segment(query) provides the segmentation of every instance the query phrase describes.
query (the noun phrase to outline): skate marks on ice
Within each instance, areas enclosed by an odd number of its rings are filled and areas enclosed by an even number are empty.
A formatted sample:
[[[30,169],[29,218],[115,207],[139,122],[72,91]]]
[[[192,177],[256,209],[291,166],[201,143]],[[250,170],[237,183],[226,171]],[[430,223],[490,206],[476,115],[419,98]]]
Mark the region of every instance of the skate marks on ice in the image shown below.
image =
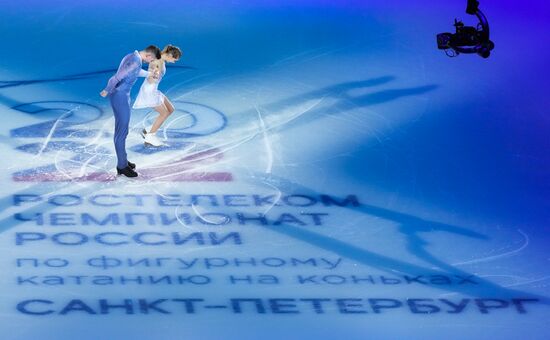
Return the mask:
[[[369,267],[378,269],[393,274],[416,275],[454,276],[473,279],[477,285],[437,285],[432,287],[453,294],[459,293],[470,296],[483,297],[508,298],[520,297],[524,298],[537,299],[545,305],[550,305],[550,298],[527,292],[508,288],[546,280],[548,276],[532,279],[522,280],[515,284],[507,285],[500,285],[485,279],[494,275],[479,275],[457,268],[460,264],[452,264],[440,259],[426,248],[428,242],[419,235],[423,233],[434,233],[445,232],[451,235],[465,237],[489,242],[489,237],[466,228],[429,220],[412,215],[368,204],[363,202],[359,207],[342,206],[342,208],[394,222],[398,225],[397,231],[406,238],[406,249],[410,255],[425,262],[429,266],[423,266],[406,262],[406,260],[394,258],[376,253],[364,248],[303,228],[289,224],[271,225],[260,225],[265,229],[317,247],[331,252]],[[265,183],[274,188],[278,188],[275,194],[290,193],[297,193],[313,197],[317,197],[321,194],[315,190],[275,175],[262,173],[255,173],[245,180],[252,184]],[[518,253],[526,247],[528,243],[511,252],[507,252],[491,257],[477,259],[477,262],[491,261]]]

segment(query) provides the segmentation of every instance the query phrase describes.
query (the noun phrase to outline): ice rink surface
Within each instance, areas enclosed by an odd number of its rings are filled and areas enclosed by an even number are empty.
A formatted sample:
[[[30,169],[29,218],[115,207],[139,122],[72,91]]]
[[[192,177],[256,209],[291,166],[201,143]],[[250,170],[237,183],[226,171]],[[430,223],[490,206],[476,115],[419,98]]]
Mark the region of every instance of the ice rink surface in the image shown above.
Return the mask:
[[[0,223],[0,335],[4,339],[549,339],[550,144],[548,46],[542,42],[549,33],[549,5],[544,1],[481,1],[481,7],[489,19],[496,48],[490,59],[464,55],[452,59],[436,49],[435,33],[451,31],[455,16],[475,25],[475,19],[465,14],[466,1],[253,1],[93,1],[1,1],[0,26],[3,46],[0,67],[1,154]],[[133,110],[127,142],[128,159],[137,163],[138,179],[116,177],[113,138],[114,119],[109,101],[98,96],[124,55],[152,44],[162,47],[171,42],[185,52],[180,62],[170,66],[159,87],[177,107],[158,134],[169,146],[156,149],[143,146],[139,131],[150,126],[157,113],[146,109]],[[134,100],[142,77],[131,92]]]

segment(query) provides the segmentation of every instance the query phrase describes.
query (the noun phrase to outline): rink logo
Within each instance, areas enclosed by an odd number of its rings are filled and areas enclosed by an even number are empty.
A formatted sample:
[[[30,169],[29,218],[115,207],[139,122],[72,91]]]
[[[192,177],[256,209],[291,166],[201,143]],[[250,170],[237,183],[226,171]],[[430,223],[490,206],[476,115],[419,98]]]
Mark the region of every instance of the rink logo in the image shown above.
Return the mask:
[[[67,302],[58,302],[47,299],[32,299],[19,302],[16,307],[20,313],[33,316],[82,314],[97,315],[123,314],[127,315],[144,314],[203,314],[207,312],[218,313],[243,314],[333,314],[345,314],[364,315],[383,314],[395,312],[407,312],[413,314],[460,314],[464,312],[487,314],[527,314],[527,307],[540,301],[538,299],[518,298],[506,299],[490,298],[462,299],[458,300],[417,298],[398,299],[388,298],[284,298],[232,298],[224,303],[211,303],[201,298],[163,298],[154,300],[153,299],[122,299],[115,301],[104,299],[93,301],[84,301],[80,299],[74,299]]]
[[[53,160],[51,164],[38,166],[13,173],[13,180],[19,182],[52,182],[85,181],[104,182],[115,181],[117,177],[110,171],[113,158],[112,148],[101,146],[105,138],[112,139],[111,129],[95,129],[87,127],[105,116],[101,108],[87,103],[67,101],[41,101],[16,105],[11,108],[46,121],[17,128],[11,130],[11,137],[24,139],[33,138],[42,141],[17,146],[16,151],[31,154],[38,158]],[[208,136],[223,130],[227,123],[225,115],[216,109],[201,104],[182,101],[176,101],[178,110],[183,112],[176,122],[163,132],[172,141],[168,147],[156,148],[147,148],[140,144],[127,147],[136,154],[161,156],[170,155],[169,160],[159,163],[154,166],[140,169],[138,180],[171,182],[188,181],[202,181],[225,182],[234,180],[232,174],[224,171],[211,171],[223,158],[224,152],[214,146],[186,141],[184,139]]]

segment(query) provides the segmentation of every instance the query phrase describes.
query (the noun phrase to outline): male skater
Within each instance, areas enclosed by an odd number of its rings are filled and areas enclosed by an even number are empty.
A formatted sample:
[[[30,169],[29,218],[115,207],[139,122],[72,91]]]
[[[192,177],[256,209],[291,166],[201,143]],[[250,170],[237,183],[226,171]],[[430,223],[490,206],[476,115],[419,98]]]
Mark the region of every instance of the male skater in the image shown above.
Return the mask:
[[[151,45],[139,52],[137,50],[127,55],[123,58],[115,75],[110,78],[106,88],[99,94],[103,97],[109,96],[110,103],[114,113],[115,123],[114,141],[117,158],[117,171],[118,175],[124,175],[128,177],[136,177],[139,175],[134,170],[136,165],[127,160],[127,154],[125,148],[126,136],[127,138],[130,118],[130,92],[138,77],[148,77],[150,73],[142,69],[142,61],[149,63],[154,60],[162,58],[160,50],[157,46]]]

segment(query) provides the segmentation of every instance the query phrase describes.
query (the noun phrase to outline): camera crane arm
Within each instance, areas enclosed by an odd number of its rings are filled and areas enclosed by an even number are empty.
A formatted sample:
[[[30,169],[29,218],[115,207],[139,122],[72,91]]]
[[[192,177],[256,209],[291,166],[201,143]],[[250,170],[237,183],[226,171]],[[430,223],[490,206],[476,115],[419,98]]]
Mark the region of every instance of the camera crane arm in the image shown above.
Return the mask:
[[[468,0],[466,12],[467,14],[474,15],[478,18],[480,26],[481,24],[481,31],[479,31],[481,41],[489,43],[495,45],[489,40],[490,32],[488,21],[485,15],[479,9],[479,1],[475,0]],[[477,46],[471,47],[457,46],[453,48],[460,53],[477,53],[479,49]]]

